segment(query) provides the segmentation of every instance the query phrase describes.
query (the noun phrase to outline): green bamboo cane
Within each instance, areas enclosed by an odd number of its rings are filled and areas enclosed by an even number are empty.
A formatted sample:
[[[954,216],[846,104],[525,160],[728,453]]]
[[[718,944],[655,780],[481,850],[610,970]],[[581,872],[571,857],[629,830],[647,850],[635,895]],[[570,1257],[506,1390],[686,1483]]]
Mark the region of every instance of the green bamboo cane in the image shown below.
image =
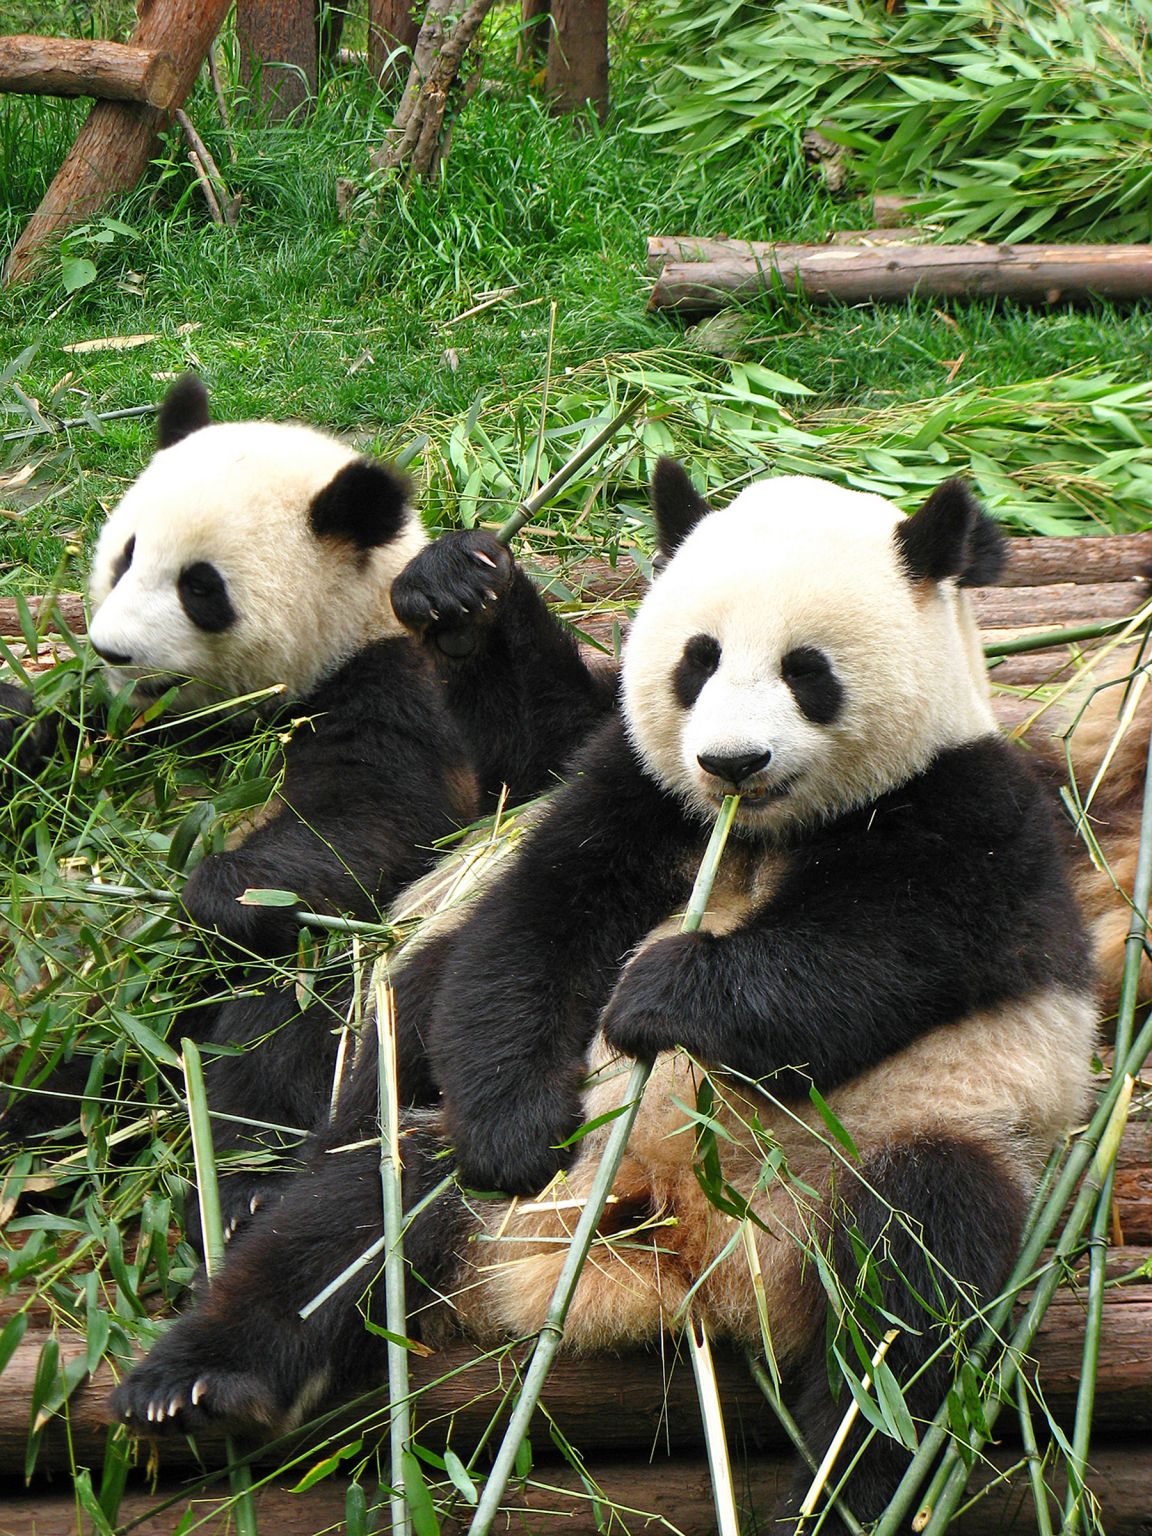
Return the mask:
[[[1148,617],[1146,608],[1132,615],[1098,623],[1038,633],[1011,640],[990,642],[983,646],[983,655],[989,659],[1009,656],[1101,638],[1121,630],[1133,622]]]
[[[182,1058],[203,1241],[205,1269],[210,1280],[222,1265],[225,1248],[214,1148],[202,1062],[197,1044],[186,1038],[181,1041]],[[250,1466],[236,1455],[232,1439],[229,1435],[225,1440],[230,1484],[234,1498],[238,1536],[258,1536]]]
[[[497,532],[496,538],[505,545],[537,514],[622,427],[638,413],[650,398],[649,391],[641,389],[608,424],[581,448],[539,489],[523,501]]]
[[[566,1317],[584,1264],[621,1162],[654,1062],[640,1058],[634,1063],[623,1096],[622,1112],[617,1116],[571,1241],[543,1325],[537,1337],[521,1389],[467,1536],[489,1536],[515,1463],[517,1452],[527,1433],[547,1377],[563,1338]],[[681,932],[696,932],[704,916],[718,864],[739,803],[739,795],[725,797],[700,868],[681,927]]]
[[[1028,1464],[1028,1470],[1036,1516],[1037,1536],[1053,1536],[1047,1489],[1044,1482],[1042,1461],[1039,1454],[1034,1432],[1026,1385],[1022,1377],[1018,1377],[1016,1384],[1016,1394],[1022,1441]]]
[[[407,1329],[403,1240],[402,1174],[399,1141],[400,1121],[393,994],[382,968],[378,966],[375,980],[381,1146],[380,1161],[385,1241],[388,1258],[384,1268],[390,1417],[389,1424],[390,1464],[390,1505],[392,1530],[400,1536],[408,1536],[412,1529],[411,1516],[405,1489],[404,1458],[411,1436],[411,1407],[407,1348],[404,1340]]]
[[[1094,1218],[1089,1249],[1089,1273],[1084,1351],[1078,1389],[1063,1536],[1075,1536],[1081,1520],[1084,1480],[1089,1454],[1101,1334],[1114,1170],[1108,1169]],[[1130,1047],[1138,998],[1140,969],[1147,930],[1147,915],[1152,897],[1152,866],[1138,868],[1132,899],[1133,904],[1125,950],[1117,1017],[1113,1078],[1119,1072]],[[1146,764],[1142,810],[1142,826],[1152,822],[1152,742],[1150,738]]]

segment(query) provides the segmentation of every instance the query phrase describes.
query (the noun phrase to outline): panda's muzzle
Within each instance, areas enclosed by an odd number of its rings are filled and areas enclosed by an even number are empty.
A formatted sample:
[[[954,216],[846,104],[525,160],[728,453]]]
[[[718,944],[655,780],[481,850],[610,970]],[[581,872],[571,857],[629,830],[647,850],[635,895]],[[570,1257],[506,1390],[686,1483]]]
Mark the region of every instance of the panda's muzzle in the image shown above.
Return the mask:
[[[753,776],[763,771],[771,763],[772,754],[770,750],[764,750],[732,755],[697,754],[697,762],[706,773],[737,790],[741,790]]]

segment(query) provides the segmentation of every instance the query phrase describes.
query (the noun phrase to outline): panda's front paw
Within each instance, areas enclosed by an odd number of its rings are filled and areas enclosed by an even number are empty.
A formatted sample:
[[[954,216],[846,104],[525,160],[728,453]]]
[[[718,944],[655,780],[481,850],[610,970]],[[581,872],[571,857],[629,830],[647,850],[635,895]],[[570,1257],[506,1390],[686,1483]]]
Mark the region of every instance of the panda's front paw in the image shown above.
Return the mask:
[[[460,1124],[451,1132],[461,1184],[471,1189],[486,1192],[500,1191],[511,1195],[530,1196],[539,1193],[571,1158],[571,1149],[561,1145],[580,1124],[579,1098],[517,1105],[510,1098],[495,1111],[491,1120],[469,1126]]]
[[[703,941],[702,936],[682,933],[659,941],[635,957],[623,972],[601,1016],[600,1026],[607,1043],[623,1054],[648,1060],[679,1045],[694,1046],[686,1020],[687,976],[697,958]]]
[[[232,1174],[219,1178],[219,1199],[224,1242],[229,1244],[243,1233],[260,1211],[279,1204],[288,1175],[271,1174]],[[183,1220],[185,1236],[198,1255],[204,1255],[204,1242],[198,1201],[194,1194],[186,1204]]]
[[[238,899],[250,888],[263,888],[269,884],[262,872],[253,869],[241,850],[211,854],[189,876],[182,893],[183,906],[192,920],[206,935],[219,937],[248,955],[281,957],[293,954],[297,950],[299,929],[293,908],[244,905]]]
[[[422,641],[429,641],[447,657],[469,656],[478,644],[478,632],[493,622],[514,577],[515,565],[506,547],[486,530],[449,531],[420,551],[394,581],[391,592],[392,607],[401,623]]]

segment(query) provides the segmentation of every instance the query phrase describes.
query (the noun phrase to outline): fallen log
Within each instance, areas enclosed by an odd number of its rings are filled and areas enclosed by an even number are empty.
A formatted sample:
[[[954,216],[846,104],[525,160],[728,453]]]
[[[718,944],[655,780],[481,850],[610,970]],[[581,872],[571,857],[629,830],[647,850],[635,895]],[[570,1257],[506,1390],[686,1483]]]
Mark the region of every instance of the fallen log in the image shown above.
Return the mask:
[[[145,102],[97,101],[36,211],[27,224],[5,262],[0,287],[27,279],[50,239],[98,212],[111,197],[133,189],[155,155],[159,134],[168,122],[167,111]],[[140,8],[140,18],[130,42],[134,48],[170,56],[176,77],[170,107],[183,101],[230,6],[230,0],[184,0],[180,4],[156,2]]]
[[[638,1533],[674,1530],[682,1536],[714,1536],[716,1522],[708,1464],[701,1458],[669,1458],[658,1453],[656,1457],[597,1463],[589,1472],[606,1499],[634,1512],[619,1528]],[[1152,1453],[1146,1444],[1117,1441],[1093,1447],[1091,1484],[1100,1501],[1101,1528],[1113,1536],[1148,1536],[1148,1491],[1152,1484]],[[529,1526],[513,1517],[499,1530],[561,1530],[565,1536],[596,1536],[606,1529],[605,1508],[594,1505],[583,1478],[565,1465],[535,1468],[530,1485],[509,1495],[507,1507],[547,1517]],[[190,1509],[198,1536],[233,1536],[236,1514],[218,1484],[200,1494],[163,1483],[150,1493],[130,1492],[118,1506],[118,1529],[130,1525],[134,1536],[170,1536]],[[297,1494],[285,1483],[271,1483],[254,1495],[258,1527],[281,1536],[315,1536],[316,1531],[343,1530],[346,1512],[344,1479],[334,1478]],[[77,1531],[75,1495],[64,1489],[3,1494],[0,1536],[58,1536]],[[776,1504],[790,1483],[790,1463],[779,1455],[746,1457],[737,1470],[737,1504],[744,1529],[765,1529]],[[1021,1507],[1028,1511],[1021,1470],[1012,1483],[992,1487],[949,1528],[960,1536],[996,1536],[1003,1531],[1031,1529],[1031,1521],[1021,1519]],[[1019,1464],[1019,1453],[1001,1449],[992,1454],[990,1468],[974,1474],[970,1497],[976,1494],[996,1475]],[[1058,1466],[1044,1469],[1053,1492],[1052,1513],[1056,1519],[1066,1484]],[[464,1509],[457,1519],[441,1526],[446,1536],[465,1530],[470,1511]],[[368,1528],[382,1534],[390,1529],[383,1509]]]
[[[1060,245],[892,245],[870,248],[825,245],[797,246],[734,241],[708,243],[723,246],[725,252],[699,260],[667,260],[649,298],[649,308],[704,314],[772,291],[804,296],[808,301],[854,303],[905,299],[913,294],[941,298],[1002,296],[1026,303],[1053,303],[1092,296],[1128,301],[1152,295],[1152,246]]]
[[[698,1451],[704,1442],[691,1366],[668,1340],[663,1352],[633,1352],[605,1361],[562,1355],[549,1378],[544,1402],[549,1418],[580,1452],[612,1456],[646,1456],[657,1446],[670,1453]],[[1109,1289],[1103,1320],[1094,1425],[1100,1433],[1128,1434],[1152,1428],[1152,1279],[1137,1274],[1151,1259],[1148,1248],[1115,1248],[1109,1254],[1109,1279],[1137,1276]],[[410,1361],[414,1414],[422,1446],[437,1447],[451,1434],[453,1445],[473,1445],[484,1432],[504,1395],[516,1391],[518,1350],[502,1357],[480,1355],[467,1343],[454,1343],[425,1358]],[[1037,1384],[1054,1418],[1065,1427],[1072,1422],[1082,1366],[1084,1300],[1078,1288],[1059,1291],[1042,1324],[1035,1351]],[[58,1415],[46,1425],[36,1466],[39,1474],[102,1457],[107,1435],[106,1403],[114,1377],[105,1363],[69,1399],[66,1416]],[[23,1468],[33,1384],[52,1323],[42,1308],[32,1307],[28,1331],[4,1370],[0,1406],[0,1477]],[[716,1360],[721,1400],[732,1439],[758,1447],[784,1448],[786,1441],[739,1353],[718,1347]],[[223,1439],[204,1435],[194,1448],[180,1436],[156,1442],[157,1463],[168,1474],[221,1463]],[[84,1356],[86,1343],[82,1333],[57,1332],[61,1364]],[[549,1445],[549,1426],[541,1415],[533,1430],[533,1444]],[[288,1453],[281,1442],[265,1460],[280,1465]],[[383,1394],[374,1404],[380,1425],[387,1419]]]
[[[28,35],[0,36],[0,92],[47,94],[57,96],[92,96],[100,99],[141,102],[166,111],[176,103],[179,76],[169,53],[99,40],[84,40]]]

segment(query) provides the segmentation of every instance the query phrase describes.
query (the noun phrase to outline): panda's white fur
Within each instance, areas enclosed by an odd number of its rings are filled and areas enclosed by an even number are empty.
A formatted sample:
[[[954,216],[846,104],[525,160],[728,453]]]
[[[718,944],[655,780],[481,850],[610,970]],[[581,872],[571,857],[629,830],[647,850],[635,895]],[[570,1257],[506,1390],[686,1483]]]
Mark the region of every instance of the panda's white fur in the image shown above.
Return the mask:
[[[995,731],[985,667],[969,602],[954,581],[913,588],[893,557],[891,534],[904,515],[891,502],[811,477],[783,476],[751,484],[722,512],[697,522],[646,597],[630,630],[623,663],[624,714],[629,735],[653,777],[707,815],[715,814],[723,788],[699,766],[699,755],[732,755],[771,742],[773,761],[741,805],[741,820],[770,834],[813,819],[825,820],[873,798],[923,769],[940,748]],[[807,721],[779,672],[779,659],[800,644],[819,647],[852,679],[847,709],[830,728]],[[704,687],[687,720],[668,706],[667,666],[692,636],[703,631],[719,640],[725,661]],[[771,798],[774,787],[796,779],[782,798]]]
[[[180,707],[194,708],[227,698],[275,690],[266,703],[304,698],[342,663],[375,640],[404,633],[389,602],[393,580],[426,541],[419,518],[411,511],[400,534],[367,551],[351,542],[319,537],[309,525],[308,505],[357,454],[340,441],[303,425],[246,422],[206,425],[156,454],[107,519],[97,542],[91,572],[91,640],[101,653],[132,658],[111,670],[113,684],[131,679],[154,691],[181,681]],[[205,631],[188,618],[176,588],[181,571],[202,560],[212,563],[222,574],[238,618],[222,634]],[[116,574],[129,542],[135,541],[127,568]]]

